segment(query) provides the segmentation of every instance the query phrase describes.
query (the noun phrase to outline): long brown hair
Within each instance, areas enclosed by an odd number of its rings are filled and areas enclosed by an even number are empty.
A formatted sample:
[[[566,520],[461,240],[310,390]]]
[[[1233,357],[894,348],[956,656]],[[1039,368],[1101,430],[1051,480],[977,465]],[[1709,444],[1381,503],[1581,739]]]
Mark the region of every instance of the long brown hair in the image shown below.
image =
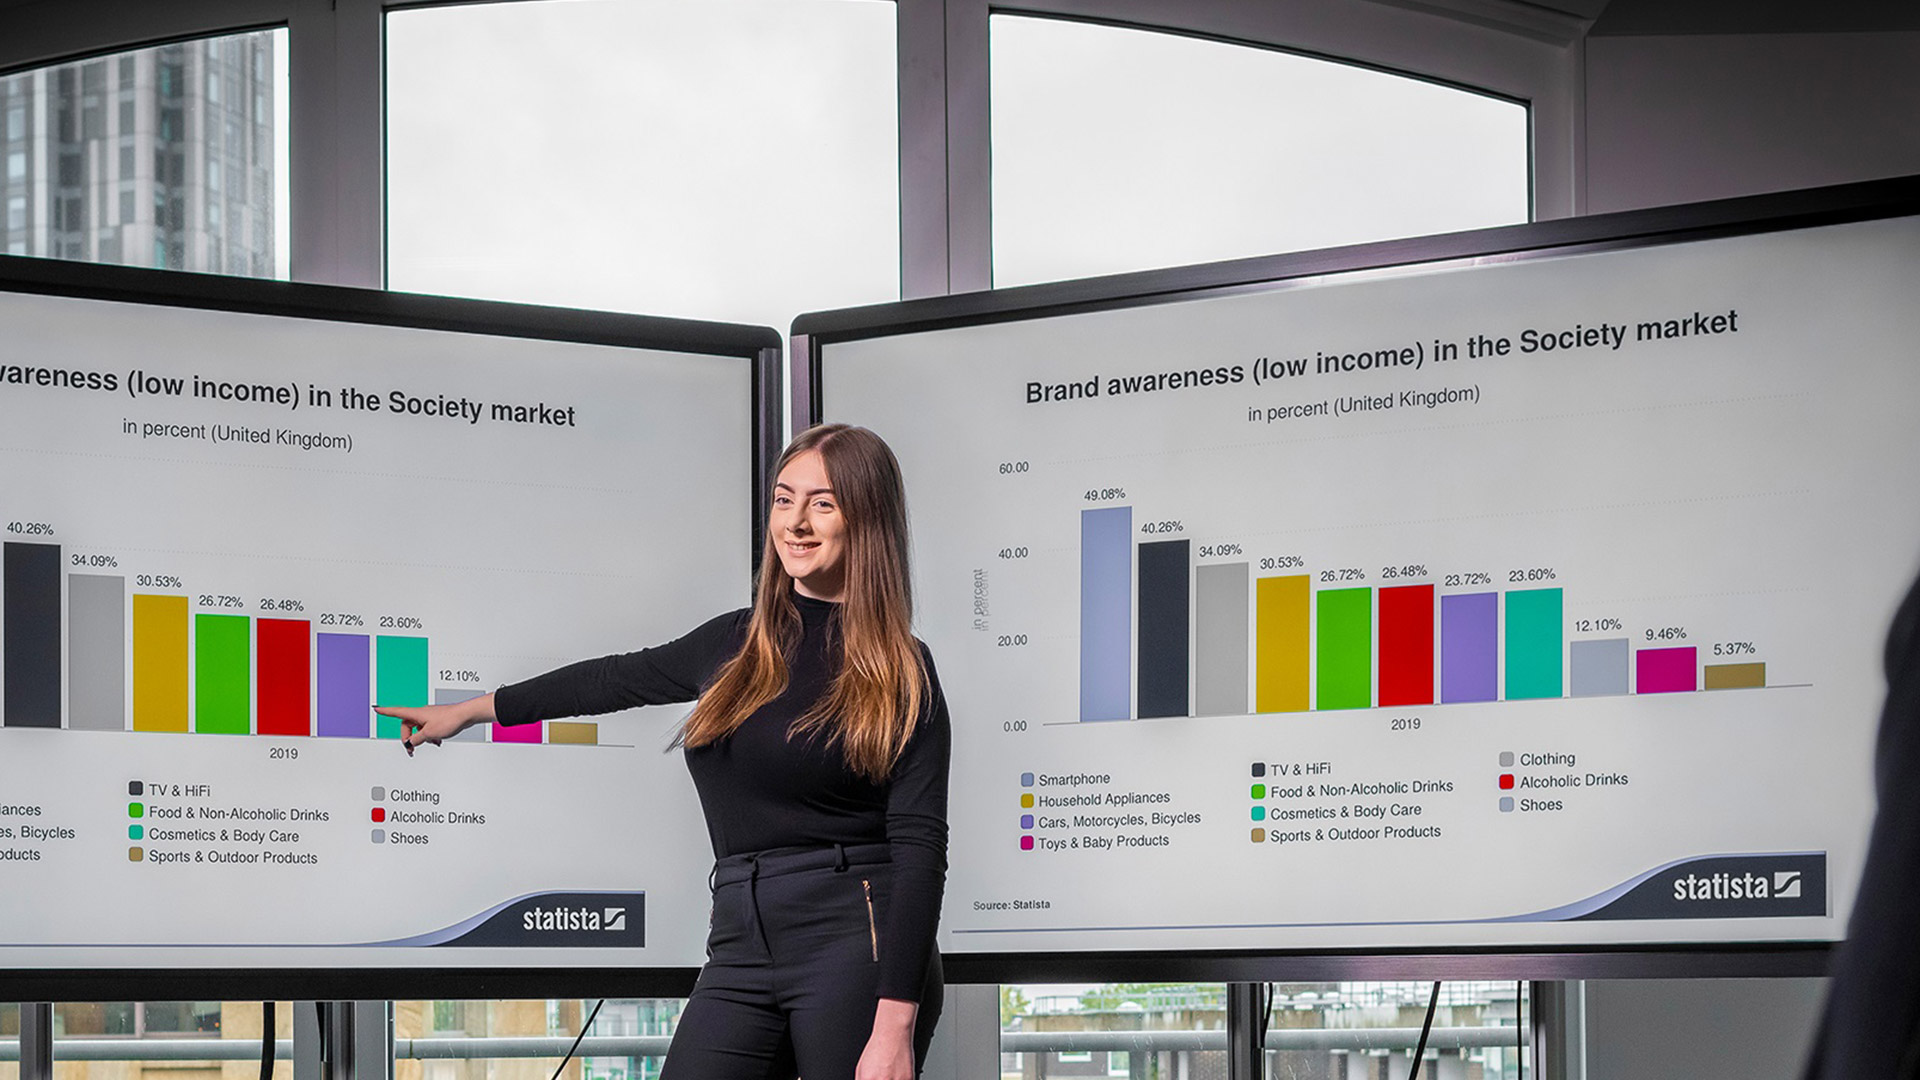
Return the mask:
[[[803,431],[784,451],[774,469],[775,479],[796,456],[818,450],[846,528],[846,589],[839,616],[837,642],[843,662],[824,697],[789,727],[790,738],[824,730],[854,771],[876,782],[884,780],[905,747],[930,688],[919,648],[911,632],[912,608],[904,486],[898,462],[886,444],[870,430],[841,424],[824,424]],[[754,711],[778,697],[788,685],[788,658],[803,634],[799,614],[792,598],[794,585],[778,557],[778,538],[770,527],[767,532],[753,610],[741,651],[722,665],[678,733],[675,743],[689,748],[709,745],[737,729]]]

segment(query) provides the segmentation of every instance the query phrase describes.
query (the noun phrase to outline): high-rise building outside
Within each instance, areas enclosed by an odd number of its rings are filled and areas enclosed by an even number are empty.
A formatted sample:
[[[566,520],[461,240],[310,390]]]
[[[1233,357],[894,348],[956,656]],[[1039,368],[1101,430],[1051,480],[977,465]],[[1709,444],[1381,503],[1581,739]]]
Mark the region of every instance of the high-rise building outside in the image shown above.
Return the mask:
[[[272,278],[276,271],[275,96],[279,89],[273,30],[176,43],[0,77],[0,205],[0,252],[23,255]]]

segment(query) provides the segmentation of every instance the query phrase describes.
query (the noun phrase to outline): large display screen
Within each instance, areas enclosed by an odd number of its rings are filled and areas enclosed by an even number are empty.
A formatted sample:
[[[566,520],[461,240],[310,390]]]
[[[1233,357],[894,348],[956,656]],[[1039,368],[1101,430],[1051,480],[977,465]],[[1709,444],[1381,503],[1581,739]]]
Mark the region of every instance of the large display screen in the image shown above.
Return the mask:
[[[1151,275],[984,303],[914,304],[807,319],[823,418],[873,426],[898,450],[910,484],[919,631],[934,652],[954,716],[952,855],[941,943],[951,953],[1541,951],[1830,942],[1843,935],[1873,807],[1870,767],[1888,617],[1920,564],[1918,464],[1920,217],[1885,216],[1799,229],[1767,221],[1604,244],[1606,221],[1584,224],[1581,245],[1540,247],[1541,226],[1490,232],[1474,241],[1506,252],[1179,292]]]
[[[757,349],[746,329],[678,324],[679,345],[646,348],[650,320],[601,317],[599,344],[535,335],[503,306],[368,300],[470,324],[467,331],[323,317],[343,291],[322,290],[311,317],[0,291],[0,521],[5,549],[0,598],[0,965],[10,970],[691,967],[703,960],[710,848],[680,755],[664,752],[681,709],[469,732],[439,748],[404,754],[397,724],[369,706],[454,702],[575,659],[659,643],[748,600],[754,528]],[[309,296],[233,286],[243,296]]]

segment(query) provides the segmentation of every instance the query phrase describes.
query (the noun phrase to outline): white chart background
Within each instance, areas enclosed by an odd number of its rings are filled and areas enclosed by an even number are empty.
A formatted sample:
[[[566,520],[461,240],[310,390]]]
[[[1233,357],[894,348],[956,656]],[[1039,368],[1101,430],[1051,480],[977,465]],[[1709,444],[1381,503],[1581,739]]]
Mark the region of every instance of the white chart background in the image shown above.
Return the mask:
[[[873,426],[899,451],[912,492],[919,631],[935,652],[955,720],[953,843],[942,947],[958,951],[1479,946],[1838,939],[1853,895],[1872,807],[1870,749],[1884,684],[1878,664],[1887,622],[1920,557],[1920,504],[1911,495],[1920,437],[1911,402],[1920,399],[1920,314],[1911,300],[1920,222],[1900,220],[1519,262],[1362,274],[1265,292],[830,344],[823,353],[824,417]],[[1362,586],[1433,583],[1440,595],[1545,586],[1564,589],[1567,641],[1627,637],[1633,646],[1688,645],[1766,664],[1766,689],[1084,723],[1079,721],[1080,515],[1098,505],[1131,505],[1135,541],[1175,537],[1241,551],[1196,561],[1251,563],[1250,577],[1360,570]],[[1828,917],[1496,923],[1581,901],[1670,862],[1717,854],[1826,852]],[[1305,827],[1438,826],[1439,836],[1250,844],[1253,807],[1395,814],[1390,819],[1305,820]],[[1421,343],[1423,365],[1251,381],[1253,362],[1409,346]],[[1269,785],[1434,783],[1424,794],[1253,799],[1252,764],[1326,767]],[[1109,397],[1107,379],[1235,365],[1250,372],[1243,383]],[[1022,794],[1164,795],[1166,803],[1045,812],[1062,825],[1022,829]],[[1625,343],[1522,354],[1521,333],[1624,325]],[[1637,323],[1737,312],[1737,331],[1642,343]],[[1499,776],[1619,775],[1627,783],[1501,792]],[[1199,815],[1184,823],[1075,828],[1076,813]],[[1098,398],[1029,404],[1027,385],[1083,382],[1098,375]],[[1453,389],[1468,400],[1432,408],[1399,401],[1398,393]],[[1338,399],[1393,396],[1395,407],[1336,414]],[[1325,402],[1330,414],[1268,421],[1271,408]],[[1509,354],[1468,357],[1472,337],[1511,340]],[[1551,810],[1501,812],[1500,795],[1560,803]],[[1552,765],[1502,768],[1500,754],[1540,755]],[[1048,788],[1046,776],[1109,776],[1109,781]],[[1448,575],[1489,574],[1491,587],[1448,587]],[[1552,579],[1510,585],[1509,573],[1545,569]],[[1436,363],[1435,342],[1460,344],[1459,358]],[[1180,532],[1142,537],[1142,525],[1169,520]],[[1385,568],[1424,570],[1383,582]]]
[[[504,337],[28,296],[0,296],[1,363],[118,373],[117,393],[0,385],[0,521],[46,524],[62,548],[63,580],[73,558],[110,557],[114,568],[72,571],[125,575],[128,593],[188,594],[239,597],[251,616],[262,598],[297,599],[317,631],[426,636],[434,689],[483,690],[580,658],[660,643],[749,598],[750,364],[745,360]],[[0,728],[0,804],[40,810],[0,821],[16,830],[0,847],[40,850],[38,861],[0,861],[0,962],[12,966],[324,966],[697,965],[703,958],[710,848],[680,754],[664,752],[684,706],[599,718],[599,746],[451,743],[408,758],[389,740]],[[597,890],[646,892],[645,949],[340,948],[434,932],[528,893]],[[299,840],[147,844],[143,862],[130,860],[129,801],[147,805],[147,829],[227,824],[155,817],[221,807],[318,810],[327,820],[276,826]],[[342,408],[347,386],[388,393],[574,408],[575,427],[404,415]],[[301,408],[127,393],[133,368],[164,377],[298,384]],[[351,452],[140,435],[145,423],[289,429],[351,438]],[[374,808],[483,815],[485,824],[390,825],[427,843],[373,843]],[[201,855],[267,848],[316,856],[309,865],[215,864]],[[72,839],[23,842],[23,824],[71,830]],[[423,793],[425,802],[376,801],[374,790]],[[332,407],[312,406],[308,386],[332,390]],[[385,617],[420,620],[421,629],[381,629]],[[176,588],[139,588],[139,577],[180,579]],[[322,614],[360,622],[321,626]]]

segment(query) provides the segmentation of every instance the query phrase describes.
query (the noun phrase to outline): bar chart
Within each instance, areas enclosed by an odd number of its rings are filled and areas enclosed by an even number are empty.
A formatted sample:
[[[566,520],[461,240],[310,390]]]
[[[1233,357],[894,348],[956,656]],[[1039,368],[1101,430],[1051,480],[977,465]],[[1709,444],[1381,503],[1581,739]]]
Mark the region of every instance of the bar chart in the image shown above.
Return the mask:
[[[373,706],[411,706],[462,700],[479,694],[480,671],[433,663],[438,650],[422,616],[333,611],[307,613],[305,602],[280,594],[256,599],[228,593],[195,593],[180,575],[106,574],[96,568],[118,558],[69,552],[56,541],[5,541],[0,610],[4,610],[4,726],[161,733],[398,739],[399,721],[373,712]],[[570,725],[493,726],[472,740],[522,745],[597,745],[598,724],[581,721]],[[70,688],[63,708],[62,685]]]
[[[710,855],[684,763],[662,751],[685,707],[675,704],[510,728],[474,725],[440,746],[402,753],[398,724],[375,707],[456,703],[575,660],[654,645],[739,605],[750,567],[751,366],[744,360],[509,336],[0,292],[8,348],[38,364],[102,369],[137,394],[0,382],[0,962],[14,968],[573,966],[598,953],[627,963],[696,964],[703,953]],[[435,943],[500,904],[579,891],[625,907],[629,935],[448,949]],[[194,387],[271,384],[284,404],[197,394]],[[493,419],[534,401],[565,413],[565,426]],[[631,463],[685,455],[689,466],[644,479]],[[663,527],[663,507],[701,523],[700,530]],[[360,903],[372,881],[382,901]]]
[[[889,437],[925,499],[915,507],[916,616],[938,661],[955,722],[954,838],[951,947],[961,951],[1292,948],[1644,941],[1670,930],[1648,921],[1467,924],[1557,910],[1716,853],[1826,853],[1835,886],[1814,919],[1698,920],[1686,929],[1709,941],[1837,936],[1871,803],[1872,732],[1886,682],[1879,666],[1888,618],[1912,579],[1920,517],[1905,472],[1920,448],[1908,395],[1915,310],[1905,294],[1919,221],[1889,235],[1836,243],[1812,279],[1784,271],[1813,245],[1777,236],[1664,251],[1587,253],[1530,264],[1451,266],[972,322],[826,344],[821,362],[826,418],[867,424]],[[1661,310],[1740,313],[1738,333],[1668,338]],[[1382,367],[1320,364],[1392,341],[1425,358]],[[1605,323],[1618,347],[1540,348],[1553,332]],[[1663,899],[1659,919],[1688,916]]]
[[[1080,587],[1080,721],[1256,714],[1766,688],[1768,667],[1752,641],[1713,642],[1704,656],[1681,626],[1631,628],[1618,616],[1570,621],[1567,588],[1552,568],[1537,566],[1505,571],[1508,588],[1493,588],[1497,574],[1481,571],[1447,574],[1432,582],[1425,565],[1307,569],[1298,557],[1200,561],[1198,551],[1239,553],[1240,544],[1198,545],[1189,540],[1135,539],[1133,507],[1121,505],[1081,511]],[[1394,584],[1356,584],[1371,576]]]

